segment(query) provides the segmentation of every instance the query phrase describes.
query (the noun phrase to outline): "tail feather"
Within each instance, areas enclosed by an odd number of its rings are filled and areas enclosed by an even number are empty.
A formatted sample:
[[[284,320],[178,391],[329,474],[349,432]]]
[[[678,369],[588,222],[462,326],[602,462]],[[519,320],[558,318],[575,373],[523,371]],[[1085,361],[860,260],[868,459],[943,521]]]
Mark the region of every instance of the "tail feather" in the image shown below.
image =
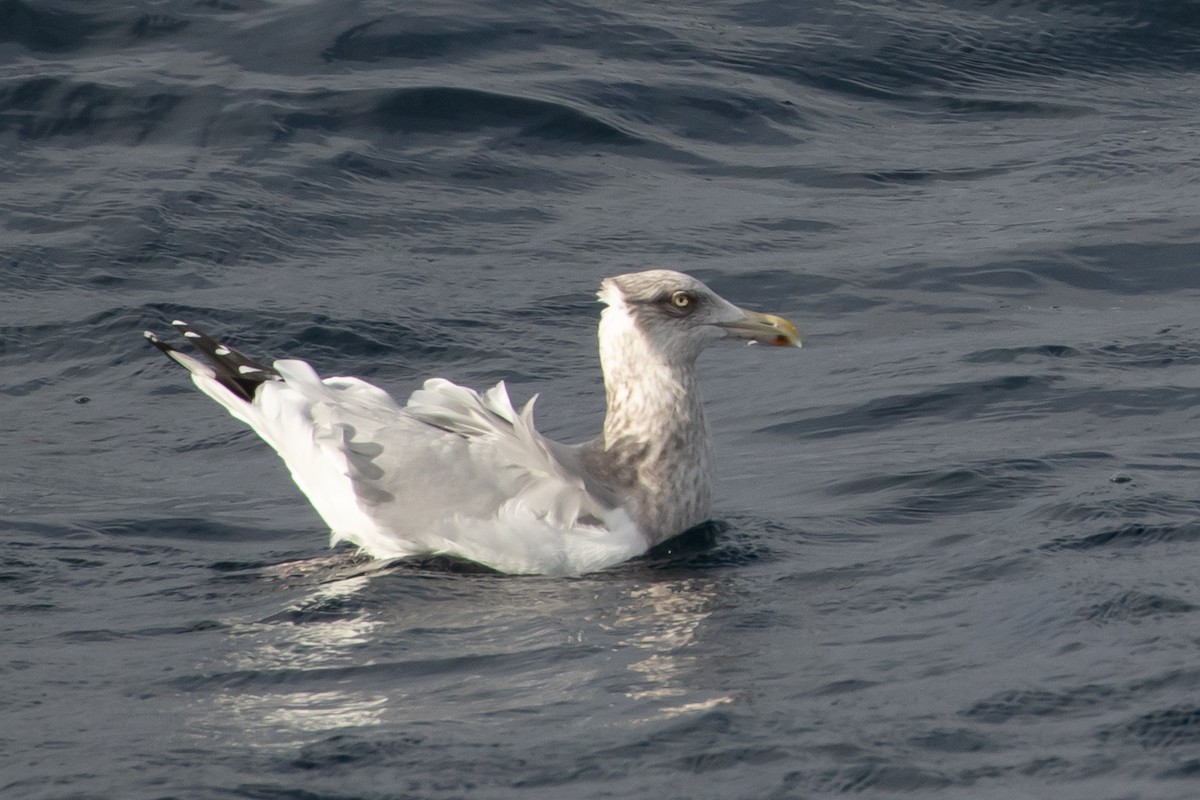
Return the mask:
[[[182,321],[176,320],[171,323],[204,357],[203,362],[167,344],[151,331],[145,331],[144,335],[150,343],[166,355],[192,372],[210,377],[238,398],[251,403],[259,386],[268,381],[277,381],[282,379],[276,370],[199,331]]]

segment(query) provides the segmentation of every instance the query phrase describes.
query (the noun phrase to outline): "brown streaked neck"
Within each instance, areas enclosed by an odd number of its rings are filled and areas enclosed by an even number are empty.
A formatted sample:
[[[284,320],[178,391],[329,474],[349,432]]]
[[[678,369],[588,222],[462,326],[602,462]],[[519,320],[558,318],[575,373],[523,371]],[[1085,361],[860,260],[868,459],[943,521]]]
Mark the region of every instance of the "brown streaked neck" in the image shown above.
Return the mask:
[[[611,305],[603,312],[599,331],[601,364],[605,382],[607,409],[601,443],[607,476],[644,534],[654,545],[708,519],[711,502],[711,449],[706,421],[698,389],[694,354],[671,358],[660,344],[650,342],[624,305]]]

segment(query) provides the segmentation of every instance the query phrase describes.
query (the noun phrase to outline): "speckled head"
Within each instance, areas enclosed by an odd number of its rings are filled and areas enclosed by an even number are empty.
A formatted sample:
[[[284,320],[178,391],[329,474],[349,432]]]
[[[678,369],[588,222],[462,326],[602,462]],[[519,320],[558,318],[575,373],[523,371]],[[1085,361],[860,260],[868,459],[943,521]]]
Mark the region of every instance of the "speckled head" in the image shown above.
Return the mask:
[[[744,310],[723,299],[699,280],[677,271],[659,269],[621,275],[605,279],[598,294],[599,299],[608,305],[603,316],[601,338],[603,347],[606,326],[615,332],[630,326],[639,330],[646,339],[648,347],[671,360],[678,359],[692,360],[709,344],[727,337],[782,346],[801,346],[801,340],[795,324],[779,316]]]

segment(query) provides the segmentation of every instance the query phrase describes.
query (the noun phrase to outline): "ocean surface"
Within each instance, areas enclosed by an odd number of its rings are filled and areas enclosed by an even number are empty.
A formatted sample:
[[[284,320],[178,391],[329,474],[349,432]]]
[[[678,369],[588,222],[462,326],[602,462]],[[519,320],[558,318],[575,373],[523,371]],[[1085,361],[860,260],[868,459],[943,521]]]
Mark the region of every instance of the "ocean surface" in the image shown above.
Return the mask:
[[[375,0],[0,0],[0,798],[7,800],[327,800],[423,798],[892,798],[1183,800],[1200,794],[1200,3],[1088,0],[785,2],[387,2]],[[432,374],[481,388],[504,378],[518,403],[538,392],[540,427],[555,438],[579,442],[597,433],[604,409],[594,342],[600,278],[650,266],[688,270],[734,302],[796,320],[805,349],[717,347],[701,359],[720,476],[714,524],[640,560],[573,580],[475,574],[444,562],[380,566],[327,545],[327,532],[268,447],[201,394],[140,335],[181,317],[258,356],[307,358],[321,373],[360,375],[403,397]]]

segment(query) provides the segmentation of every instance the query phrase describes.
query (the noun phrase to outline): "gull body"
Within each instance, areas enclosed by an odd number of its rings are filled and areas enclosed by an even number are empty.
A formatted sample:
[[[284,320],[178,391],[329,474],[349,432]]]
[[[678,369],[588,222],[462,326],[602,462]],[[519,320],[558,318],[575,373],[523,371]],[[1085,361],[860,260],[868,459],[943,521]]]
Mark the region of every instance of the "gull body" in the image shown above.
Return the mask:
[[[711,443],[697,385],[696,359],[705,346],[729,338],[799,347],[796,326],[781,317],[739,309],[690,276],[670,270],[654,270],[606,278],[597,297],[605,304],[597,334],[608,409],[601,435],[586,443],[569,446],[543,437],[534,427],[532,399],[519,411],[511,404],[503,381],[483,394],[438,378],[428,380],[402,405],[377,386],[353,377],[320,378],[306,362],[287,358],[263,365],[177,320],[173,324],[202,356],[194,357],[145,332],[150,342],[188,370],[195,385],[254,431],[279,453],[295,481],[331,530],[331,542],[348,541],[378,559],[445,553],[509,573],[565,575],[596,571],[628,559],[710,518],[713,475]]]

